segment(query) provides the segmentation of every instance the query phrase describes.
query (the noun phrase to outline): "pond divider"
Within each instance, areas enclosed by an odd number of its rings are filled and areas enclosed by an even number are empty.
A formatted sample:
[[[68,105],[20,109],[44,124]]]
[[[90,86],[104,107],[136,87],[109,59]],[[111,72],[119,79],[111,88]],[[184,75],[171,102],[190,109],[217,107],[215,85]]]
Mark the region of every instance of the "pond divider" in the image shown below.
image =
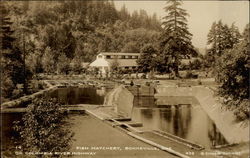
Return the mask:
[[[94,106],[96,107],[100,105],[86,104],[82,104],[79,106],[69,106],[71,105],[62,106],[61,109],[68,113],[72,113],[83,114],[85,113],[87,108],[89,108],[89,106]],[[28,111],[28,108],[3,108],[5,109],[1,109],[1,113],[24,113]]]
[[[13,108],[18,107],[23,104],[27,103],[33,99],[38,98],[36,97],[40,97],[45,93],[49,91],[55,90],[55,89],[59,87],[55,86],[50,86],[49,88],[42,90],[39,91],[30,95],[24,96],[14,100],[1,104],[1,110],[7,108]]]
[[[142,126],[142,124],[137,122],[133,122],[131,118],[129,117],[119,117],[119,115],[113,116],[114,111],[112,111],[112,108],[108,108],[109,110],[107,111],[107,107],[103,106],[100,106],[100,107],[94,110],[92,110],[86,109],[86,113],[87,113],[101,120],[115,128],[116,128],[119,130],[120,130],[128,135],[145,143],[160,149],[161,150],[172,154],[178,156],[182,158],[189,158],[189,156],[185,155],[174,150],[170,148],[160,144],[155,141],[151,141],[151,140],[144,137],[139,136],[136,134],[142,134],[146,131],[145,130],[141,130],[137,127],[140,126]],[[156,136],[162,137],[159,139],[167,139],[158,135]],[[151,129],[150,131],[147,132],[152,132],[150,133],[154,134]]]
[[[183,158],[190,158],[190,157],[174,150],[170,148],[157,143],[146,138],[139,136],[132,132],[135,132],[139,134],[144,132],[145,131],[141,131],[130,125],[128,124],[130,123],[125,123],[119,122],[122,121],[131,121],[131,119],[127,118],[121,118],[117,119],[106,119],[106,121],[112,122],[111,124],[113,128],[114,127],[117,127],[128,135],[143,142],[155,147],[163,151],[165,151],[169,153],[177,156]],[[119,119],[120,121],[118,121]],[[152,132],[151,130],[150,132]]]
[[[136,86],[129,86],[128,85],[124,86],[124,87],[131,92],[134,96],[147,97],[154,96],[156,91],[154,86],[148,86],[144,85]]]
[[[180,137],[174,135],[166,132],[154,130],[153,133],[160,136],[176,142],[184,145],[196,150],[201,150],[205,149],[204,147],[198,144],[196,144]]]
[[[23,113],[27,112],[28,109],[26,108],[3,108],[5,109],[1,109],[0,113]]]
[[[43,80],[43,82],[48,88],[41,90],[32,94],[21,97],[14,100],[2,103],[0,108],[2,109],[9,108],[16,108],[21,106],[24,104],[28,103],[33,99],[40,97],[47,92],[54,90],[58,88],[73,87],[77,87],[87,85],[89,86],[94,84],[92,83],[97,83],[95,84],[99,85],[101,84],[98,82],[91,81],[87,81],[75,80],[77,81],[69,80]],[[24,110],[18,109],[17,108],[16,111],[24,112]],[[6,109],[6,113],[7,111],[11,112],[11,110],[7,110]],[[12,110],[14,112],[15,110]]]
[[[237,143],[232,143],[230,144],[218,145],[210,147],[213,149],[220,149],[230,147],[237,145],[239,144]]]
[[[159,144],[144,138],[135,134],[131,132],[127,132],[127,134],[134,138],[135,138],[144,142],[155,147],[159,148],[159,149],[167,152],[180,157],[183,158],[190,158],[189,156],[185,155],[174,150],[170,148],[168,148]]]
[[[97,113],[93,112],[95,111],[90,110],[86,110],[86,113],[91,115],[103,121],[107,120],[107,116],[108,118],[109,116],[102,113],[101,115]]]
[[[117,119],[108,119],[111,120],[113,122],[117,123],[116,124],[115,126],[124,126],[138,133],[142,133],[144,132],[137,129],[132,125],[128,123],[124,123],[116,120]]]

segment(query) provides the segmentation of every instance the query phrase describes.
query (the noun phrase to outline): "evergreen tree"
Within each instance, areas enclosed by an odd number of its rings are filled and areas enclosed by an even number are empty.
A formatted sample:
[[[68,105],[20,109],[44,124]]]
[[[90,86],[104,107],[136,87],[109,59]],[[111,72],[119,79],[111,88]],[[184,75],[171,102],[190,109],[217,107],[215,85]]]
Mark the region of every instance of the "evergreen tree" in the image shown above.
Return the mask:
[[[53,54],[54,54],[52,50],[51,51],[50,47],[46,47],[45,52],[44,50],[44,54],[41,60],[42,66],[44,71],[48,73],[56,72],[55,71],[55,63]]]
[[[127,42],[123,48],[122,48],[121,52],[130,53],[140,53],[140,47],[139,49],[136,42],[128,42],[128,44]]]
[[[141,55],[139,59],[137,61],[138,65],[141,67],[140,70],[145,73],[149,72],[155,69],[156,67],[156,61],[155,59],[158,53],[157,49],[156,48],[155,49],[153,45],[149,44],[147,45],[146,45],[142,48],[140,54],[141,52]]]
[[[169,64],[168,61],[172,61],[170,65],[175,72],[177,76],[179,75],[178,71],[178,67],[180,63],[180,59],[186,56],[189,56],[196,53],[193,46],[191,42],[192,35],[188,30],[187,24],[187,20],[186,16],[188,16],[188,14],[185,10],[181,8],[182,2],[177,0],[168,0],[166,8],[165,6],[165,10],[167,14],[163,19],[164,19],[163,23],[162,23],[164,31],[162,35],[161,36],[160,46],[160,50],[164,56],[163,59],[165,60],[165,64]]]
[[[59,56],[57,66],[57,72],[60,74],[68,74],[70,69],[70,62],[69,58],[66,58],[68,57],[64,54],[63,54]]]
[[[129,22],[131,26],[131,27],[135,29],[140,27],[140,20],[139,16],[138,11],[134,11],[132,14],[131,18]]]
[[[210,59],[211,67],[215,63],[217,58],[221,56],[226,49],[231,49],[233,48],[235,44],[239,43],[240,36],[241,36],[237,27],[233,24],[232,24],[230,28],[225,24],[224,26],[223,24],[221,20],[217,23],[215,21],[212,25],[207,37],[207,44],[210,45],[210,48],[208,49],[207,56],[211,57],[208,59]]]
[[[127,9],[125,5],[123,5],[119,13],[119,18],[123,21],[127,21],[130,17],[130,16]]]
[[[215,59],[222,54],[223,50],[222,43],[223,40],[222,39],[223,36],[222,35],[223,31],[222,33],[222,28],[223,26],[221,20],[218,23],[218,24],[215,22],[213,23],[209,32],[207,36],[207,45],[210,45],[210,47],[207,52],[207,55],[211,58],[208,58],[212,61],[211,66],[215,63]]]
[[[12,91],[16,88],[17,84],[24,84],[26,81],[26,75],[24,74],[25,66],[23,55],[23,51],[22,53],[15,44],[16,39],[13,35],[14,32],[11,27],[12,24],[11,20],[8,16],[8,11],[5,7],[4,5],[0,5],[0,13],[2,16],[0,17],[1,25],[0,31],[1,35],[0,34],[1,48],[1,76],[4,76],[3,81],[1,78],[1,80],[3,87],[1,87],[3,93],[3,97],[8,98],[12,96]],[[25,89],[28,87],[24,87],[24,92],[26,93]]]
[[[247,24],[242,34],[242,38],[245,42],[246,40],[246,44],[248,45],[249,48],[250,39],[250,35],[249,37],[250,31],[250,24]],[[249,52],[249,49],[248,50]]]
[[[219,94],[225,98],[224,103],[230,107],[231,109],[235,109],[235,113],[238,120],[244,120],[250,117],[249,112],[250,112],[249,103],[249,70],[250,66],[249,61],[249,25],[247,25],[243,33],[243,37],[238,44],[235,44],[232,49],[226,49],[221,56],[217,60],[216,72],[220,74],[220,79],[221,85],[219,88]]]
[[[239,41],[242,36],[239,31],[239,29],[233,22],[230,28],[230,33],[231,39],[230,37],[231,41],[231,47],[232,49],[234,45],[238,43],[239,43]]]

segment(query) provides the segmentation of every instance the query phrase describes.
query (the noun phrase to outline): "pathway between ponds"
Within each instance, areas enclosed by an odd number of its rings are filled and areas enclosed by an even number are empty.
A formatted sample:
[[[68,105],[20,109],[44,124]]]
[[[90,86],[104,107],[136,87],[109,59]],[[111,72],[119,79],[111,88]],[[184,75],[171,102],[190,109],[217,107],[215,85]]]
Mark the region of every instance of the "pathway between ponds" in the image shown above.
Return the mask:
[[[91,115],[75,115],[71,117],[70,123],[75,124],[72,129],[75,133],[74,139],[77,140],[73,143],[71,151],[74,152],[80,152],[85,153],[91,152],[95,155],[85,155],[84,157],[89,158],[87,157],[96,158],[154,158],[176,158],[176,156],[160,150],[149,145],[139,140],[133,138],[129,136],[121,130],[117,130],[117,128],[114,128],[108,124],[104,123],[100,120],[90,116]],[[83,155],[73,156],[76,157],[83,157]],[[105,150],[102,148],[106,148]]]

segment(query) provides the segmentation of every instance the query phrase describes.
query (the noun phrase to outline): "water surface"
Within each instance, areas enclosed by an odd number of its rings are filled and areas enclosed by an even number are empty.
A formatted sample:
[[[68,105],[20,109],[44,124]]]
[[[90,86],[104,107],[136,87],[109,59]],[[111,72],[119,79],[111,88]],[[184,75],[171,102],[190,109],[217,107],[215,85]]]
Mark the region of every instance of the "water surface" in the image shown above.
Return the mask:
[[[132,119],[136,121],[142,122],[144,127],[156,130],[159,130],[173,134],[180,137],[191,141],[192,142],[197,143],[205,147],[209,148],[213,146],[219,145],[223,145],[228,143],[221,133],[216,127],[214,123],[203,110],[199,105],[192,105],[188,104],[178,105],[163,105],[165,99],[167,98],[161,97],[156,98],[152,97],[143,97],[139,98],[135,98],[134,102],[134,106],[132,114]],[[168,103],[170,101],[165,101]],[[159,105],[157,104],[162,103]]]
[[[53,91],[49,93],[48,94],[49,97],[57,98],[62,104],[74,105],[77,104],[94,104],[99,105],[103,104],[104,100],[104,97],[109,90],[109,89],[103,87],[103,88],[98,89],[94,87],[74,88],[76,87],[68,87],[66,88],[60,88]]]
[[[77,87],[68,87],[66,88],[60,88],[46,94],[48,98],[49,97],[56,98],[63,104],[95,104],[99,105],[104,103],[104,97],[109,90],[111,89],[103,88],[98,89],[94,87],[75,88]],[[0,139],[2,143],[2,149],[6,150],[7,149],[11,149],[15,148],[14,141],[18,142],[18,133],[13,130],[14,125],[14,121],[20,121],[22,118],[23,113],[0,113],[1,120],[2,120],[0,125],[1,129],[1,134]],[[25,108],[28,105],[24,105]]]

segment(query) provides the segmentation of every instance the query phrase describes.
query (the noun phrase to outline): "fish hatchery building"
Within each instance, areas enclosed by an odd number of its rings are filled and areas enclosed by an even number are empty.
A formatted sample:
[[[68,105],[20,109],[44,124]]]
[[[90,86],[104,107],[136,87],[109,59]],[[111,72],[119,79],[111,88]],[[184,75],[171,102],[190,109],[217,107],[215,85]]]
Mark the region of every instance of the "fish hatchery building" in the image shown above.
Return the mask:
[[[112,63],[115,62],[117,62],[118,68],[122,69],[123,70],[133,70],[137,69],[138,66],[136,60],[139,58],[140,54],[138,53],[124,53],[106,52],[101,52],[96,56],[96,60],[91,63],[90,66],[92,68],[98,68],[101,73],[105,73],[110,72]]]

